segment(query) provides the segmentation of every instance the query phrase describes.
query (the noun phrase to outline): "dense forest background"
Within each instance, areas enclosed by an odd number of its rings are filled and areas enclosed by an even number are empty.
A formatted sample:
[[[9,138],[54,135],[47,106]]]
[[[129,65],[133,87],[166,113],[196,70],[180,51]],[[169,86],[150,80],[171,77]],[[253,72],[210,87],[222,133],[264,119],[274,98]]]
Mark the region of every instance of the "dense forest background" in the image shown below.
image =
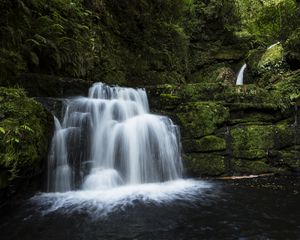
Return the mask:
[[[220,63],[238,67],[250,50],[268,46],[278,41],[282,42],[286,49],[285,53],[292,68],[296,69],[300,67],[300,11],[299,2],[292,0],[207,0],[126,0],[122,1],[110,0],[0,0],[0,77],[1,85],[13,85],[17,78],[27,73],[45,74],[66,77],[82,78],[94,81],[101,81],[117,84],[150,85],[160,83],[172,83],[197,82]]]

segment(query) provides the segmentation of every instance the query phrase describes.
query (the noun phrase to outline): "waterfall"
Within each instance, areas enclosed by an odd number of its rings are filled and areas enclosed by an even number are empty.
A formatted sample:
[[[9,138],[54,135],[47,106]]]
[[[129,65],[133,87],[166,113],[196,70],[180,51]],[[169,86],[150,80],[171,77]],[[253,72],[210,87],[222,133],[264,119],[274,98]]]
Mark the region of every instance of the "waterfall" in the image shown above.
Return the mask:
[[[48,175],[48,191],[60,191],[62,192],[71,190],[71,185],[70,180],[71,172],[70,167],[68,163],[68,154],[66,150],[66,138],[70,130],[67,128],[63,129],[58,119],[54,117],[55,128],[55,132],[52,140],[51,149],[49,154]]]
[[[270,49],[281,43],[280,41],[277,42],[269,46],[267,49]]]
[[[150,114],[147,96],[144,89],[137,89],[108,86],[102,83],[96,83],[89,90],[88,97],[79,97],[67,100],[63,118],[61,124],[55,117],[55,131],[49,156],[48,177],[48,191],[60,192],[79,189],[88,190],[100,190],[113,188],[122,185],[162,182],[182,178],[182,168],[179,129],[170,119],[164,116]]]
[[[241,68],[238,74],[237,81],[236,80],[236,85],[243,85],[244,73],[245,70],[247,66],[247,64],[244,64]]]

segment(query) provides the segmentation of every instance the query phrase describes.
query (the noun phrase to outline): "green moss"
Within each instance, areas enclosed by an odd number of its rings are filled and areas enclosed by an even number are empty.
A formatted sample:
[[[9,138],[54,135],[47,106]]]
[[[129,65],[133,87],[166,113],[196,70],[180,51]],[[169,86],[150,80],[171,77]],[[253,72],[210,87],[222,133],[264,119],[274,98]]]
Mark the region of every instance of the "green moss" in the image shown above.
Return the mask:
[[[179,93],[181,94],[183,99],[190,102],[193,101],[208,101],[216,99],[217,97],[218,96],[224,92],[224,87],[222,84],[218,83],[204,82],[200,82],[202,83],[187,84],[181,88]]]
[[[274,129],[275,131],[275,147],[278,149],[286,148],[295,144],[296,132],[296,130],[293,124],[294,123],[293,120],[295,119],[287,119],[289,120],[284,120],[279,122],[276,124]]]
[[[177,107],[181,102],[181,97],[175,94],[167,94],[161,93],[159,97],[160,103],[161,108],[164,109],[173,109]]]
[[[289,149],[283,150],[279,152],[280,156],[280,161],[283,165],[288,167],[290,170],[299,172],[300,170],[300,161],[299,157],[300,153],[300,149],[293,148]]]
[[[224,139],[216,136],[214,135],[210,135],[208,136],[203,137],[200,139],[190,139],[186,140],[185,138],[182,142],[183,142],[184,151],[187,152],[211,152],[222,151],[226,149],[226,143]]]
[[[239,106],[234,106],[231,108],[238,108],[238,111],[235,111],[231,113],[230,123],[231,125],[242,124],[242,123],[247,124],[258,124],[263,122],[266,123],[270,123],[278,121],[285,117],[279,112],[275,114],[273,113],[264,112],[259,108],[253,108],[253,104],[252,106],[248,105],[247,106],[243,105],[237,105]]]
[[[236,46],[236,49],[232,48],[232,49],[225,48],[225,47],[223,48],[214,55],[214,58],[218,60],[239,60],[245,55],[245,51],[242,49],[240,49],[240,46]]]
[[[180,122],[180,124],[183,128],[183,135],[187,134],[194,138],[198,138],[207,135],[211,134],[229,118],[229,110],[220,104],[212,102],[194,102],[192,103],[188,103],[180,106],[179,110],[176,114]]]
[[[193,83],[229,83],[233,84],[235,81],[236,76],[232,69],[227,65],[223,63],[224,64],[218,64],[210,65],[204,68],[193,73],[188,80]]]
[[[272,125],[251,125],[247,126],[244,126],[232,128],[230,132],[232,139],[232,153],[234,157],[239,158],[250,159],[254,159],[265,158],[268,154],[268,150],[274,148],[274,130]]]
[[[217,176],[221,175],[225,172],[225,168],[224,157],[219,155],[207,154],[192,154],[185,157],[184,160],[187,167],[187,169],[190,173],[195,175],[198,176]]]
[[[280,169],[277,169],[270,166],[266,163],[263,159],[259,161],[254,161],[240,160],[234,159],[231,161],[231,165],[233,173],[238,175],[241,174],[255,174],[272,173],[280,171]]]
[[[284,67],[284,50],[281,44],[279,44],[269,49],[267,49],[263,55],[262,55],[260,60],[257,64],[257,70],[259,74],[272,71],[273,73],[281,71]]]
[[[39,167],[43,158],[46,157],[52,126],[52,117],[40,104],[33,100],[26,97],[25,93],[19,89],[10,89],[1,87],[0,90],[0,150],[1,154],[0,163],[0,169],[10,172],[10,182],[19,176],[23,176],[28,172],[33,171]]]
[[[279,92],[282,96],[284,96],[289,100],[292,102],[296,102],[299,101],[300,97],[300,70],[297,70],[297,71],[285,73],[283,76],[283,80],[281,81],[280,81],[274,85],[275,90]]]

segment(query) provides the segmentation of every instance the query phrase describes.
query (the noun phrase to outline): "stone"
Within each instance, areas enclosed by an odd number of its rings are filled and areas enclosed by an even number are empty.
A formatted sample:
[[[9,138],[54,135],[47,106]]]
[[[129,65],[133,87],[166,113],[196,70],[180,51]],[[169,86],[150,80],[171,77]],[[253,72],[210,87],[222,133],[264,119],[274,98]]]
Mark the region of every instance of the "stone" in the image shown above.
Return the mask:
[[[274,142],[274,129],[272,125],[249,125],[247,126],[239,126],[235,127],[230,130],[230,134],[232,138],[232,153],[233,157],[237,158],[250,159],[255,160],[265,158],[268,156],[268,151],[274,148],[275,143]]]
[[[226,172],[225,171],[225,161],[224,156],[213,154],[190,154],[189,156],[185,156],[184,159],[184,163],[186,164],[187,170],[190,173],[195,176],[217,176],[221,175]]]
[[[199,138],[207,135],[211,135],[216,129],[227,121],[229,117],[229,110],[225,107],[220,104],[213,102],[189,102],[191,103],[184,104],[180,106],[178,111],[175,115],[178,117],[180,126],[182,126],[183,137],[188,135],[194,138]]]

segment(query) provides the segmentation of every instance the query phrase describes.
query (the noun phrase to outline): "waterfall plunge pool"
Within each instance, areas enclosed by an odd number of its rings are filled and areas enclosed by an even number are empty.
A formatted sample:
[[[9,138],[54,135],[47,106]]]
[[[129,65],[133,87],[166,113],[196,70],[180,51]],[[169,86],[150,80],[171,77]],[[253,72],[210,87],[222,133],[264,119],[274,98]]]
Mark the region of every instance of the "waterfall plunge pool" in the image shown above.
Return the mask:
[[[300,239],[300,219],[299,212],[300,177],[283,177],[279,178],[267,177],[267,178],[220,181],[208,181],[182,180],[160,184],[146,184],[129,187],[118,187],[114,191],[108,190],[107,195],[100,195],[101,191],[77,191],[62,193],[41,193],[28,200],[13,206],[4,213],[0,213],[0,231],[2,240],[15,239],[29,240],[33,239],[46,240],[53,239],[57,240],[132,239],[146,240],[151,239],[278,239]]]
[[[81,97],[67,100],[62,120],[55,119],[55,131],[49,156],[47,193],[38,193],[30,199],[18,204],[14,204],[4,213],[0,213],[0,240],[30,240],[34,239],[45,240],[53,239],[57,240],[134,239],[252,239],[300,239],[300,221],[298,212],[300,185],[296,178],[226,181],[206,181],[183,179],[183,167],[181,159],[180,129],[167,117],[151,114],[145,90],[116,87],[110,87],[101,83],[96,83],[90,88],[88,97]]]

